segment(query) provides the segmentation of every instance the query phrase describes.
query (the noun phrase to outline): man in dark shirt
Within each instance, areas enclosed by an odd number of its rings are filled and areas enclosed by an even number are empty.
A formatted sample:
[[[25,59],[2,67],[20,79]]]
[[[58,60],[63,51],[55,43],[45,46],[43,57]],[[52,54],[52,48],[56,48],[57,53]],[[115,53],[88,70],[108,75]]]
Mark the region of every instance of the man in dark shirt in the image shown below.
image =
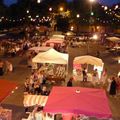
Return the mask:
[[[83,78],[83,82],[86,81],[87,81],[87,74],[85,68],[82,70]]]

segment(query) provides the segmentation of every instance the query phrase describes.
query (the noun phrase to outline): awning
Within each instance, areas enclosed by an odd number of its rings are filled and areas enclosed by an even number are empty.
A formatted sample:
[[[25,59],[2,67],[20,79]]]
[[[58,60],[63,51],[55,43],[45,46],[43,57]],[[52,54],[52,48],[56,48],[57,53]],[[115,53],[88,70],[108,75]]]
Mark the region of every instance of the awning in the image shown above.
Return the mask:
[[[64,114],[71,113],[79,115],[77,114],[84,114],[82,115],[93,117],[93,116],[97,118],[111,118],[112,116],[112,114],[109,105],[108,100],[106,95],[105,90],[101,89],[88,88],[76,87],[53,87],[48,99],[48,100],[44,108],[44,112],[53,113],[53,114],[62,113]]]
[[[46,102],[47,102],[48,96],[36,95],[24,95],[24,98],[23,103],[25,107],[30,107],[31,106],[38,105],[45,106]]]

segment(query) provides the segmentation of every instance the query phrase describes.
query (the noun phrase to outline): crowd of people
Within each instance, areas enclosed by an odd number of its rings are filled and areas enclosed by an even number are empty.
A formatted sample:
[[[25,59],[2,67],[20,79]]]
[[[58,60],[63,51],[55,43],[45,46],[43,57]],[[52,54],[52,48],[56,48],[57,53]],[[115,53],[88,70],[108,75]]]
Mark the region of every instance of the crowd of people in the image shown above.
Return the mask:
[[[116,97],[116,96],[120,95],[120,76],[110,76],[112,77],[108,78],[108,86],[107,90],[110,96],[112,96]]]
[[[5,74],[9,72],[12,72],[13,70],[13,66],[11,62],[7,60],[6,61],[0,60],[0,75],[1,77],[4,73]]]
[[[44,71],[38,71],[40,70],[33,72],[32,72],[31,76],[27,78],[26,79],[25,84],[24,82],[25,88],[25,92],[27,92],[29,94],[34,94],[41,95],[39,94],[44,95],[48,95],[49,94],[49,90],[47,88],[45,75]]]

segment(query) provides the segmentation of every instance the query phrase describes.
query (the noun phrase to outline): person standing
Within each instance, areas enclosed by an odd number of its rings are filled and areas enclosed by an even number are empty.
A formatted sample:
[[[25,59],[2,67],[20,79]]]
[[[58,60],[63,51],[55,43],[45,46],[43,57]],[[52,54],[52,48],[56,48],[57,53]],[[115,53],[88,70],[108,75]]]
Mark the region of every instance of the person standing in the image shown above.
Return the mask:
[[[67,87],[72,87],[73,86],[72,81],[73,81],[73,77],[71,77],[67,83]]]
[[[87,81],[87,73],[85,68],[84,67],[82,71],[83,77],[83,82],[86,81]]]
[[[101,76],[100,80],[103,85],[105,85],[108,75],[107,73],[107,69],[104,69],[101,75]]]
[[[112,81],[110,85],[110,87],[109,94],[113,96],[117,95],[116,94],[117,85],[115,77],[112,77]]]
[[[4,73],[3,70],[4,64],[2,60],[0,60],[0,75],[1,77]]]
[[[93,72],[92,79],[93,77],[93,84],[96,85],[96,83],[100,83],[99,82],[98,72],[96,68]]]
[[[120,95],[120,74],[117,78],[117,95]]]

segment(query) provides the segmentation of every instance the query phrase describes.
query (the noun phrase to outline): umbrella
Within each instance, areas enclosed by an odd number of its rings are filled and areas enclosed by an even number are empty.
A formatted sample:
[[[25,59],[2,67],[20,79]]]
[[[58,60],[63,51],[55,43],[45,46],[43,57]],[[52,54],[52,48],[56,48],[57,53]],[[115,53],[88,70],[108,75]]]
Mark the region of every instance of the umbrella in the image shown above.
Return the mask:
[[[100,59],[96,57],[87,55],[85,56],[80,56],[75,58],[74,60],[74,64],[89,64],[93,65],[100,66],[102,67],[103,65],[103,61]]]

